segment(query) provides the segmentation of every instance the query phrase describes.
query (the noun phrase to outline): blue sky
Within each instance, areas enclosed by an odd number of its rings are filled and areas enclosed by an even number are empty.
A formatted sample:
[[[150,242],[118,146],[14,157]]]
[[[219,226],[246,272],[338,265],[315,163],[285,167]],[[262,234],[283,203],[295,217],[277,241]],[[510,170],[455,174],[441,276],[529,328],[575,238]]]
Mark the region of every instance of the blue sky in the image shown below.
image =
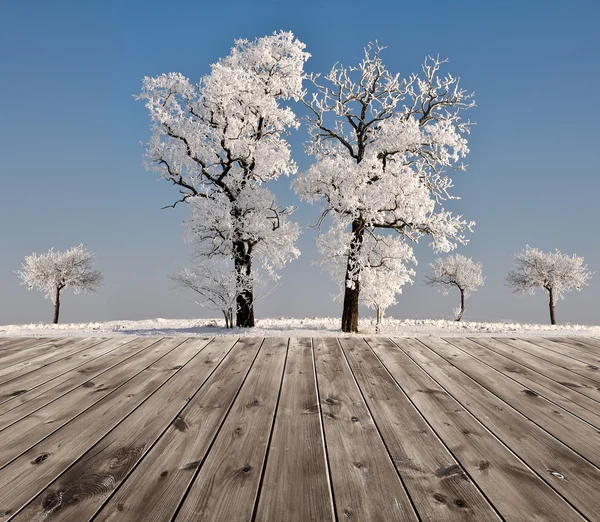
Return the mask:
[[[438,54],[451,60],[446,70],[461,77],[463,87],[476,92],[477,107],[468,116],[477,122],[471,136],[467,172],[455,174],[455,194],[463,197],[454,208],[477,223],[469,245],[457,250],[483,263],[486,285],[468,300],[465,319],[548,322],[545,295],[515,296],[505,285],[504,276],[512,266],[512,256],[527,244],[543,249],[559,249],[584,256],[589,268],[600,273],[598,148],[600,108],[596,100],[600,73],[600,6],[594,1],[413,2],[383,1],[375,3],[331,0],[294,2],[278,1],[178,2],[176,7],[152,0],[141,2],[19,2],[8,0],[2,4],[0,20],[0,90],[3,106],[0,130],[0,325],[51,320],[52,306],[40,293],[24,289],[14,273],[28,254],[83,243],[96,254],[106,280],[96,296],[64,294],[61,318],[62,322],[163,317],[182,318],[216,316],[194,304],[192,295],[174,293],[168,274],[187,264],[188,251],[181,238],[186,209],[160,210],[176,198],[175,189],[143,169],[141,142],[148,140],[148,118],[143,103],[134,101],[143,77],[176,70],[195,80],[209,71],[209,65],[228,53],[235,38],[256,38],[280,29],[293,31],[313,56],[306,65],[309,72],[325,72],[336,62],[353,65],[361,58],[363,47],[373,39],[388,47],[383,56],[390,71],[406,74],[417,71],[425,55]],[[285,178],[272,186],[282,203],[298,205],[296,218],[305,228],[300,240],[301,258],[283,270],[280,288],[257,304],[257,317],[340,315],[341,304],[330,301],[336,286],[313,264],[315,231],[305,226],[317,220],[319,209],[298,202]],[[423,278],[434,255],[424,241],[415,247],[419,262],[415,284],[406,289],[388,315],[415,318],[450,317],[459,296],[445,297],[423,285]],[[600,274],[596,274],[589,286],[557,304],[557,321],[598,325],[597,310],[600,303]],[[293,155],[303,170],[311,163],[302,150],[307,131],[303,128],[292,136]]]

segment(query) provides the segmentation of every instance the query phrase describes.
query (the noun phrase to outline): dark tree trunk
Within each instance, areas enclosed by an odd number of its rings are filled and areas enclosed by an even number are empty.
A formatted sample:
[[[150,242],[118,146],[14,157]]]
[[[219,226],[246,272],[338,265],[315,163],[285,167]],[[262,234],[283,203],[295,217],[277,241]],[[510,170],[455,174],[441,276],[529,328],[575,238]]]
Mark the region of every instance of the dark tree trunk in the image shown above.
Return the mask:
[[[552,325],[556,325],[555,312],[555,304],[553,296],[553,292],[552,288],[548,288],[549,294],[549,303],[550,315],[551,323]]]
[[[54,309],[54,313],[53,324],[58,324],[60,305],[60,292],[61,288],[57,286],[55,296]]]
[[[254,327],[255,325],[253,302],[253,289],[251,285],[236,296],[236,322],[238,327]],[[236,275],[238,282],[247,281],[251,274],[251,255],[250,248],[242,241],[236,241],[234,244],[234,263]]]
[[[352,229],[353,235],[347,265],[347,269],[345,277],[345,283],[351,278],[354,282],[354,288],[349,288],[346,283],[344,294],[342,321],[342,331],[349,333],[358,333],[359,303],[360,285],[358,272],[351,276],[350,274],[356,264],[356,260],[362,246],[364,235],[364,222],[361,220],[354,220],[352,224]]]
[[[460,292],[460,296],[461,300],[460,309],[459,313],[456,319],[456,321],[460,321],[464,312],[465,308],[465,296],[463,288],[459,288]]]

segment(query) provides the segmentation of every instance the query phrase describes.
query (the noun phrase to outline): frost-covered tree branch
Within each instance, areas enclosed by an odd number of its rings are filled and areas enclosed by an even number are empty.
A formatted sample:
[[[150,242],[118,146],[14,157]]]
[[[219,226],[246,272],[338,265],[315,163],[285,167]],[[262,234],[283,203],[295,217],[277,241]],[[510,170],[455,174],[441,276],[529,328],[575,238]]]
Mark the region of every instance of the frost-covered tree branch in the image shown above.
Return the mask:
[[[179,73],[164,74],[155,78],[144,78],[142,91],[138,98],[145,101],[150,115],[152,135],[146,149],[147,166],[159,171],[163,178],[179,188],[180,198],[172,206],[184,201],[193,205],[192,231],[198,234],[198,241],[205,241],[204,255],[211,257],[216,255],[231,256],[239,288],[245,288],[237,297],[237,322],[239,326],[254,326],[252,284],[252,262],[255,256],[260,257],[263,265],[272,271],[299,254],[293,245],[298,233],[298,227],[287,219],[293,209],[277,207],[272,194],[261,185],[282,175],[295,174],[297,168],[291,156],[286,134],[300,124],[285,100],[299,100],[303,95],[302,85],[304,63],[310,55],[304,51],[304,45],[289,32],[280,32],[253,41],[237,40],[229,56],[212,65],[210,73],[194,84]]]
[[[462,161],[469,151],[466,138],[472,123],[462,120],[462,112],[474,106],[473,95],[461,88],[459,79],[449,74],[443,75],[439,72],[446,61],[429,57],[424,62],[421,75],[412,74],[404,78],[387,70],[381,58],[382,46],[370,43],[359,66],[346,67],[336,64],[324,78],[314,74],[311,78],[314,93],[303,101],[308,108],[311,137],[308,150],[315,158],[315,163],[294,181],[295,191],[308,202],[320,200],[325,206],[323,213],[337,216],[336,230],[349,232],[348,243],[335,257],[345,257],[343,331],[357,331],[362,271],[364,267],[360,261],[365,236],[392,230],[408,240],[417,241],[425,235],[429,236],[435,249],[445,252],[466,241],[465,232],[471,230],[473,223],[444,209],[442,205],[446,199],[458,199],[451,195],[452,181],[445,173],[445,169],[464,170]]]
[[[538,288],[544,288],[548,293],[551,324],[556,325],[555,312],[556,300],[565,298],[565,293],[574,289],[579,291],[586,286],[593,273],[589,271],[584,263],[584,258],[574,254],[570,256],[561,252],[557,249],[553,252],[545,252],[527,245],[523,252],[518,253],[514,256],[516,268],[507,274],[507,282],[514,292],[523,294],[527,293],[533,295]]]
[[[431,273],[427,275],[425,281],[428,286],[437,287],[446,296],[451,288],[456,287],[460,293],[460,308],[457,314],[456,321],[460,321],[465,311],[465,301],[471,294],[484,284],[484,278],[482,274],[482,267],[481,263],[475,263],[472,259],[462,255],[458,254],[442,258],[438,258],[430,265],[431,269]]]
[[[102,273],[92,268],[95,261],[95,254],[88,252],[82,244],[62,252],[56,251],[52,248],[47,252],[39,255],[34,253],[26,257],[21,269],[17,273],[23,284],[30,290],[34,288],[43,292],[46,298],[50,298],[54,304],[54,311],[53,324],[58,323],[60,307],[60,292],[67,287],[71,287],[76,295],[81,292],[88,293],[95,292],[103,279]]]

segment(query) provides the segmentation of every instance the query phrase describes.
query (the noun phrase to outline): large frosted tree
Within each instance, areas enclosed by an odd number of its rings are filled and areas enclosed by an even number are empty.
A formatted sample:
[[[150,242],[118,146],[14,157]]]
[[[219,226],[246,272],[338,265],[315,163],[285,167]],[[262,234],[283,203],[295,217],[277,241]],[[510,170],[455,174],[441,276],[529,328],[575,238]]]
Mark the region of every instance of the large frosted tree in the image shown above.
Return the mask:
[[[418,241],[424,234],[429,236],[436,251],[449,251],[458,243],[466,242],[464,232],[474,224],[444,209],[443,200],[453,198],[449,193],[453,181],[444,173],[445,168],[464,169],[462,160],[468,152],[466,136],[471,123],[461,120],[461,112],[474,106],[472,96],[460,87],[459,79],[449,74],[440,76],[443,60],[428,57],[422,67],[422,74],[402,77],[387,70],[380,55],[383,48],[376,44],[366,47],[364,58],[357,67],[345,67],[336,64],[324,78],[313,75],[314,93],[304,101],[310,112],[311,141],[308,148],[316,160],[309,170],[295,180],[295,188],[301,197],[309,201],[320,200],[325,206],[321,220],[329,213],[335,214],[333,229],[347,238],[335,252],[320,252],[325,265],[344,263],[342,331],[356,333],[363,271],[376,268],[365,263],[362,254],[366,238],[394,232],[385,239],[388,245],[397,245],[393,250],[403,253],[400,262],[413,260],[412,249],[401,247],[406,240]],[[383,278],[380,284],[394,284],[393,278]]]
[[[211,72],[194,85],[179,73],[164,74],[154,78],[144,78],[142,91],[139,98],[145,100],[150,114],[152,134],[147,147],[147,158],[150,165],[161,173],[162,177],[179,188],[180,197],[172,206],[180,202],[192,202],[195,230],[204,243],[201,255],[211,258],[220,256],[231,259],[237,281],[236,324],[243,327],[254,326],[254,301],[252,285],[253,261],[257,256],[264,267],[273,270],[298,255],[294,242],[298,234],[298,227],[289,221],[290,208],[277,207],[274,197],[263,184],[282,175],[294,174],[297,168],[284,135],[299,124],[292,110],[283,103],[287,100],[299,100],[302,94],[303,65],[310,55],[304,51],[304,45],[289,32],[280,32],[254,41],[238,40],[228,56],[211,66]],[[277,252],[271,247],[278,244]]]
[[[524,294],[534,294],[538,288],[542,288],[548,292],[548,299],[551,324],[556,325],[555,310],[556,300],[565,298],[565,293],[574,289],[580,291],[588,282],[592,275],[584,263],[584,258],[574,254],[570,256],[558,250],[554,252],[545,252],[527,245],[524,251],[514,255],[516,268],[507,274],[507,282],[514,292]]]
[[[50,298],[54,305],[54,312],[53,323],[58,324],[60,309],[60,298],[62,290],[70,286],[76,295],[81,292],[88,293],[94,293],[104,277],[100,271],[94,269],[95,255],[91,252],[87,251],[82,244],[62,252],[51,249],[47,252],[39,255],[34,253],[26,257],[21,269],[17,273],[23,284],[30,290],[35,288],[45,293],[45,298]]]

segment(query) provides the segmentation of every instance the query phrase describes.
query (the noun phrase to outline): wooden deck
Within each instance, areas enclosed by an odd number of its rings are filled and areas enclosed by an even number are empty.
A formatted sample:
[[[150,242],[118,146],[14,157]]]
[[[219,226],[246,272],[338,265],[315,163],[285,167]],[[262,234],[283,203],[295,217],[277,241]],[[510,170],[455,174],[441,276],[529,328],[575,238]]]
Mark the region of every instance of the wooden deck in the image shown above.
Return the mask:
[[[19,339],[0,338],[0,521],[131,522],[206,521],[331,522],[454,521],[600,521],[600,340],[591,338],[539,339],[373,339],[123,338]]]

